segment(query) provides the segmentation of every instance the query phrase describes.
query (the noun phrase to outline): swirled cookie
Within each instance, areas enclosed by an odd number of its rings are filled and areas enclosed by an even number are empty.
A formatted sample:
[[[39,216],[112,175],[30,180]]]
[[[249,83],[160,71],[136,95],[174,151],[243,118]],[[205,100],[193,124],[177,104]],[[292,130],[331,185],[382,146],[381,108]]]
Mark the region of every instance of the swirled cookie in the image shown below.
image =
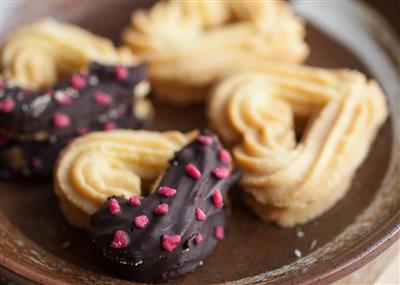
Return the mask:
[[[140,200],[135,196],[128,199],[115,197],[109,199],[98,212],[92,216],[93,234],[93,240],[113,269],[124,277],[131,280],[146,282],[157,282],[175,278],[192,271],[211,253],[219,241],[224,238],[224,229],[226,222],[226,195],[229,189],[239,178],[240,173],[236,172],[231,175],[231,163],[229,154],[223,149],[217,138],[209,132],[203,132],[194,141],[179,149],[170,161],[160,181],[154,184],[156,190],[147,197]],[[158,151],[157,146],[153,146],[152,153],[147,155],[150,159],[153,153]],[[108,175],[104,173],[103,178]],[[135,154],[129,151],[128,154]]]
[[[74,25],[63,23],[59,23],[51,19],[45,19],[21,28],[12,34],[6,41],[2,48],[1,57],[1,68],[7,80],[26,88],[35,89],[52,86],[61,80],[82,68],[87,66],[93,61],[105,64],[135,64],[136,60],[128,49],[124,48],[116,49],[110,40],[95,35]]]
[[[161,133],[146,131],[118,130],[107,132],[97,132],[80,137],[70,144],[61,154],[56,167],[55,176],[55,191],[59,198],[61,209],[70,224],[90,230],[89,217],[97,211],[109,196],[120,196],[128,198],[134,195],[139,196],[145,195],[151,191],[150,187],[167,168],[169,159],[173,156],[175,151],[179,150],[193,138],[196,133],[183,134],[177,131]]]
[[[234,157],[238,166],[242,168],[244,172],[241,183],[246,193],[245,198],[250,206],[262,219],[275,221],[281,226],[292,226],[304,223],[320,215],[332,207],[348,190],[354,173],[366,156],[378,130],[387,117],[387,109],[383,92],[374,80],[368,80],[360,72],[347,70],[330,70],[300,66],[272,65],[255,66],[252,72],[241,73],[228,78],[217,85],[211,97],[208,111],[210,124],[225,141],[234,147]]]
[[[146,127],[152,114],[152,106],[145,97],[149,91],[145,64],[130,67],[105,65],[93,63],[88,69],[84,69],[74,74],[70,78],[59,83],[51,89],[32,91],[24,89],[0,78],[0,173],[1,177],[16,176],[47,176],[52,174],[54,163],[60,150],[74,138],[91,131],[121,128],[141,128]]]
[[[285,62],[302,62],[308,53],[308,48],[304,41],[304,25],[292,12],[287,4],[283,1],[247,1],[243,0],[229,1],[185,1],[173,0],[166,2],[159,2],[148,11],[140,10],[133,13],[131,20],[131,26],[123,33],[123,40],[136,53],[144,57],[149,63],[152,85],[156,95],[159,99],[176,104],[183,104],[203,101],[209,87],[217,80],[233,71],[239,70],[250,61],[264,61],[277,60]]]

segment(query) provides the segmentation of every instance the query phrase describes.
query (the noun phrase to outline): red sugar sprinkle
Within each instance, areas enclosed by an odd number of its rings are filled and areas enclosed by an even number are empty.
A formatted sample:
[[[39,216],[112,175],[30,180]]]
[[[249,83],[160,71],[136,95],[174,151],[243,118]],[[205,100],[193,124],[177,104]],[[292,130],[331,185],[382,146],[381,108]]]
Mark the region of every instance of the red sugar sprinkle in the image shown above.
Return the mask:
[[[65,128],[69,126],[70,124],[70,119],[67,115],[60,113],[56,113],[53,117],[53,122],[56,127],[61,128]]]
[[[102,127],[104,131],[109,131],[117,129],[117,126],[115,122],[108,122],[102,125],[104,126]]]
[[[8,113],[12,111],[14,109],[15,105],[15,104],[14,100],[10,98],[6,98],[0,102],[0,112]]]
[[[135,207],[141,205],[141,201],[139,197],[135,196],[133,196],[129,198],[128,202],[131,206]]]
[[[145,215],[139,215],[141,216],[137,216],[134,221],[134,225],[138,228],[144,228],[146,224],[147,224],[149,220],[147,216]]]
[[[201,208],[196,208],[195,213],[196,219],[199,221],[205,221],[207,217],[206,216],[206,215],[203,210],[199,209]]]
[[[213,203],[216,208],[222,208],[224,204],[222,195],[219,189],[217,189],[213,192],[212,197],[212,199]]]
[[[37,158],[33,158],[31,162],[32,166],[34,169],[38,170],[42,169],[43,165],[43,163],[41,159]]]
[[[72,100],[73,101],[71,97],[65,94],[63,94],[62,97],[57,97],[56,100],[58,104],[63,105],[68,105],[72,104]]]
[[[212,137],[204,135],[200,135],[197,137],[197,141],[202,144],[205,145],[211,145],[213,144],[213,140]]]
[[[96,104],[103,106],[107,106],[111,104],[112,102],[112,98],[110,94],[103,92],[99,91],[97,92],[96,92],[94,96],[94,101],[95,99]]]
[[[128,76],[128,69],[126,67],[122,66],[117,66],[114,71],[115,73],[115,75],[118,80],[122,80],[127,78]]]
[[[218,167],[213,170],[213,172],[214,176],[220,179],[223,179],[229,176],[230,174],[230,170],[228,168],[224,167]]]
[[[190,164],[187,165],[185,171],[186,169],[186,173],[192,177],[193,179],[197,180],[201,178],[201,173],[196,166],[190,163]]]
[[[204,239],[201,233],[197,232],[199,233],[196,233],[194,241],[196,245],[200,244],[203,240]]]
[[[89,131],[89,129],[85,127],[79,127],[77,130],[77,134],[80,136],[87,134]]]
[[[3,78],[1,76],[0,79],[0,88],[4,88],[5,86],[5,82]]]
[[[73,89],[79,90],[85,87],[86,85],[86,80],[83,76],[76,74],[72,76],[70,84]]]
[[[171,235],[173,236],[167,235],[163,235],[162,238],[162,247],[166,250],[170,252],[172,252],[177,246],[181,241],[181,236],[179,235]]]
[[[118,202],[115,198],[112,198],[108,200],[108,208],[111,214],[114,215],[118,214],[122,211],[121,210],[120,206]]]
[[[219,240],[223,240],[224,238],[224,230],[223,226],[216,226],[214,229],[214,237]]]
[[[176,193],[177,190],[173,188],[167,186],[163,186],[159,188],[158,192],[160,196],[169,197],[173,197]]]
[[[156,207],[154,211],[155,214],[158,215],[165,215],[169,210],[169,205],[165,203],[162,203]]]
[[[129,242],[129,238],[127,234],[123,231],[122,230],[119,230],[115,231],[113,240],[110,246],[113,248],[119,249],[121,248],[125,248],[128,246]]]
[[[226,150],[223,149],[219,151],[218,155],[218,159],[222,162],[226,163],[230,163],[232,161],[230,153]]]

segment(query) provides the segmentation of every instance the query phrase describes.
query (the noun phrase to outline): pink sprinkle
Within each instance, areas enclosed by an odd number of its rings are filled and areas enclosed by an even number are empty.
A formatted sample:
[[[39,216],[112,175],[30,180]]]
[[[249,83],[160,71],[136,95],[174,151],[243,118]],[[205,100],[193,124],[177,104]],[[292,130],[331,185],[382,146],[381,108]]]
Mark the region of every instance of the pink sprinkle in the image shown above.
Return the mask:
[[[196,208],[195,213],[196,219],[199,221],[205,221],[206,219],[206,215],[203,210],[199,209],[201,208]]]
[[[31,162],[32,165],[34,169],[39,170],[43,168],[43,163],[41,159],[37,158],[33,158]]]
[[[129,198],[128,202],[131,206],[135,207],[141,205],[141,201],[139,197],[135,196],[133,196]]]
[[[223,226],[216,226],[214,229],[214,237],[219,240],[223,240],[224,238],[224,230]]]
[[[89,131],[89,129],[85,127],[79,127],[77,130],[77,134],[80,136],[87,134]]]
[[[205,145],[211,145],[213,144],[213,140],[212,137],[204,135],[200,135],[197,137],[197,141],[202,144]]]
[[[6,98],[0,102],[0,112],[8,113],[12,111],[14,109],[15,105],[15,104],[14,100],[10,98]]]
[[[104,131],[109,131],[117,129],[117,126],[115,122],[108,122],[102,125],[104,126],[102,127]]]
[[[71,97],[65,94],[64,93],[61,97],[57,97],[56,100],[58,104],[63,105],[68,105],[72,104],[72,100],[73,101]]]
[[[167,186],[164,186],[160,187],[158,191],[159,195],[166,197],[173,197],[176,193],[177,190],[173,188]]]
[[[145,227],[145,226],[148,222],[149,221],[147,216],[145,215],[140,215],[135,218],[134,223],[137,228],[141,228],[140,229]]]
[[[190,163],[186,167],[186,173],[192,177],[193,179],[197,180],[201,178],[201,173],[196,166]]]
[[[119,214],[121,212],[121,208],[118,202],[115,198],[112,198],[108,200],[108,207],[111,214],[114,215]]]
[[[181,236],[179,235],[175,235],[171,236],[167,235],[163,235],[162,238],[162,245],[164,249],[170,252],[172,252],[177,246],[181,241]]]
[[[212,197],[213,203],[216,208],[222,208],[224,204],[222,195],[219,189],[217,189],[213,192]]]
[[[225,167],[218,167],[213,170],[214,177],[215,176],[220,179],[223,179],[229,176],[230,174],[230,169]]]
[[[73,75],[70,83],[71,87],[77,90],[79,90],[85,87],[86,85],[86,80],[83,76],[76,74],[74,75]]]
[[[118,80],[122,80],[127,78],[128,76],[128,69],[126,67],[122,66],[117,66],[115,69],[115,75]]]
[[[165,203],[160,203],[162,204],[158,205],[154,211],[156,215],[165,215],[169,210],[169,205]]]
[[[226,163],[230,163],[232,161],[230,153],[226,150],[223,149],[219,151],[218,155],[218,159],[222,162]]]
[[[195,238],[194,240],[196,245],[200,244],[203,240],[203,238],[202,234],[198,232],[197,234],[196,232]]]
[[[5,82],[3,78],[4,77],[0,77],[0,88],[4,88],[5,86]]]
[[[61,128],[65,128],[69,126],[70,124],[70,119],[67,115],[60,113],[56,113],[53,117],[53,122],[56,127]]]
[[[96,104],[103,106],[107,106],[111,104],[112,102],[112,98],[110,94],[103,92],[97,91],[94,96],[94,101],[95,99]]]
[[[127,234],[123,231],[122,230],[118,230],[116,231],[115,231],[113,240],[110,246],[113,248],[119,249],[122,248],[126,248],[129,244],[129,238]]]

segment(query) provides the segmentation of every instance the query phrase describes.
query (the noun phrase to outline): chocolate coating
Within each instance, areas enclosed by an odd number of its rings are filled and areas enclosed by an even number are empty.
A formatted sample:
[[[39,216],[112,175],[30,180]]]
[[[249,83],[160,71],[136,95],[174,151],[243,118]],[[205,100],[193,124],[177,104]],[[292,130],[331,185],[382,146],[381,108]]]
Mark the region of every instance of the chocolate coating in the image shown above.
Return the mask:
[[[158,282],[181,276],[194,270],[214,249],[218,241],[214,233],[215,226],[226,226],[226,196],[229,188],[239,180],[240,176],[239,171],[223,179],[214,176],[213,171],[218,167],[230,167],[230,163],[219,161],[218,156],[221,146],[216,136],[207,131],[202,134],[213,137],[212,145],[206,145],[196,140],[192,142],[175,154],[174,158],[169,162],[169,167],[154,192],[142,200],[140,206],[131,206],[126,198],[115,197],[120,206],[120,212],[112,215],[106,202],[98,212],[92,216],[93,240],[96,246],[100,249],[112,268],[122,276],[130,280],[145,282]],[[123,248],[115,248],[111,246],[115,232],[123,230],[129,238],[129,244]],[[178,245],[170,252],[163,246],[162,241],[164,235],[172,236],[179,235],[181,239]],[[216,189],[219,189],[225,201],[224,207],[219,208],[215,207],[212,196]],[[186,166],[191,163],[196,166],[201,173],[201,178],[195,179],[186,172]],[[171,197],[166,197],[159,194],[158,189],[164,186],[176,189],[176,194]],[[170,206],[168,212],[164,215],[158,215],[153,212],[160,203],[166,203]],[[143,228],[139,228],[134,225],[135,217],[145,215],[149,221]],[[195,213],[197,208],[201,209],[207,217],[205,221],[198,220]],[[204,240],[196,245],[195,235],[200,232]]]
[[[149,118],[140,118],[133,110],[139,99],[133,96],[133,89],[139,83],[147,80],[147,70],[144,64],[126,68],[126,77],[122,79],[116,78],[115,66],[92,63],[86,71],[78,73],[61,82],[49,90],[29,91],[2,81],[0,87],[0,175],[4,177],[17,176],[51,175],[54,164],[61,149],[75,137],[89,131],[104,130],[109,123],[115,128],[139,129],[147,126]],[[57,126],[53,119],[56,114],[61,114],[70,120],[66,127]],[[12,109],[6,111],[1,109],[1,104],[6,100],[12,100],[13,104]],[[75,75],[85,83],[81,88],[73,88],[74,84],[72,82]],[[106,96],[107,102],[96,102],[96,96],[99,92]],[[67,102],[61,101],[67,97]]]

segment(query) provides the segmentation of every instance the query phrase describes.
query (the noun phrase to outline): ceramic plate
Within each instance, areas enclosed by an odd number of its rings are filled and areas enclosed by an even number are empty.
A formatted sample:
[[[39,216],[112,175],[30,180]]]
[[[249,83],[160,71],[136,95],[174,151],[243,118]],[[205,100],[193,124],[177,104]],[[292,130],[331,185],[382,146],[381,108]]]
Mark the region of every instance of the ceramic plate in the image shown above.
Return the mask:
[[[296,12],[307,20],[307,41],[312,48],[307,64],[325,67],[344,67],[355,68],[378,80],[386,92],[391,115],[380,131],[368,157],[358,171],[348,195],[328,212],[316,220],[302,227],[291,229],[283,229],[271,224],[262,223],[245,208],[236,192],[233,196],[233,209],[225,240],[219,244],[215,252],[195,272],[170,283],[183,284],[201,284],[230,282],[236,284],[326,284],[354,271],[386,249],[399,235],[400,211],[400,63],[398,33],[374,9],[363,2],[355,1],[313,1],[302,0],[292,2]],[[0,182],[0,274],[19,283],[72,284],[129,284],[110,273],[92,246],[88,235],[67,225],[58,209],[51,182],[23,181]],[[1,41],[16,27],[44,16],[49,16],[79,24],[99,34],[118,40],[120,29],[128,23],[130,11],[138,6],[149,5],[149,1],[29,1],[22,2],[1,1]],[[206,126],[204,106],[174,108],[156,103],[156,120],[153,128],[157,130],[177,129],[184,130]],[[374,1],[386,4],[387,20],[392,20],[392,26],[399,28],[397,1]],[[296,257],[294,252],[297,248],[302,254],[301,258]]]

